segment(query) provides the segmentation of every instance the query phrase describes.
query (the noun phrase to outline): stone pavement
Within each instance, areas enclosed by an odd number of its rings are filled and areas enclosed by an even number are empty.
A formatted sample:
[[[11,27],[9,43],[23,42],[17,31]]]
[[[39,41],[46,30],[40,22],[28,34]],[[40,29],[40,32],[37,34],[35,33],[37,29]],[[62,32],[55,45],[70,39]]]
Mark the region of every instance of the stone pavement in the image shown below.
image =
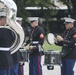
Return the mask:
[[[54,68],[54,70],[48,70],[46,65],[44,65],[42,66],[43,70],[43,75],[60,75],[60,66],[59,65],[55,65]],[[25,62],[24,71],[24,75],[29,75],[28,70],[29,72],[28,63],[29,62]],[[42,65],[44,63],[44,59],[42,59]],[[74,71],[76,70],[76,66],[75,64]],[[75,74],[73,75],[76,75],[76,71]]]

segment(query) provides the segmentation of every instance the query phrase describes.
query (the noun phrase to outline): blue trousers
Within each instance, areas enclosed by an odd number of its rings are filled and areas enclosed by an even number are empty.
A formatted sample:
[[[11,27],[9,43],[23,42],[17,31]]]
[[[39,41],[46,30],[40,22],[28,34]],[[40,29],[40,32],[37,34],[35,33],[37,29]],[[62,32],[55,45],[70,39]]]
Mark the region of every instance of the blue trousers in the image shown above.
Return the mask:
[[[73,70],[75,63],[76,60],[71,59],[73,60],[66,59],[65,60],[61,60],[62,65],[61,66],[61,75],[74,75],[74,71]]]
[[[42,75],[42,69],[41,60],[41,56],[30,56],[29,59],[29,75]]]
[[[10,68],[8,69],[0,69],[0,75],[11,75],[10,72]]]
[[[24,65],[23,64],[19,64],[19,66],[18,75],[24,75],[24,66],[23,68]]]
[[[18,72],[19,67],[19,63],[16,64],[15,63],[11,69],[11,71],[10,75],[19,75]]]

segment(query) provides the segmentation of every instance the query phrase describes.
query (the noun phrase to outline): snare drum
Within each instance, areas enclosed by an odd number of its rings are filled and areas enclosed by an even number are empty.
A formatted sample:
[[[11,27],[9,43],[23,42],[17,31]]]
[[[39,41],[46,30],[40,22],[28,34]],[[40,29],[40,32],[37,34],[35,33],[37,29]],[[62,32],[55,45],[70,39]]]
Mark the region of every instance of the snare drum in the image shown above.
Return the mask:
[[[27,62],[29,57],[29,55],[28,50],[23,49],[25,48],[20,48],[20,52],[21,52],[23,58],[23,62]]]

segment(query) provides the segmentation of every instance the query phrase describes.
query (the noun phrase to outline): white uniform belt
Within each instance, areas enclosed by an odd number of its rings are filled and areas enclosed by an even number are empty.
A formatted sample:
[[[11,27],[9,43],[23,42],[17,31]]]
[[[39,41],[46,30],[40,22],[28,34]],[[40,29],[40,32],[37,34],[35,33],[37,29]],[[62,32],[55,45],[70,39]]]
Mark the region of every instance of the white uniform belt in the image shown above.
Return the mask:
[[[11,49],[9,48],[0,47],[0,51],[9,51]]]

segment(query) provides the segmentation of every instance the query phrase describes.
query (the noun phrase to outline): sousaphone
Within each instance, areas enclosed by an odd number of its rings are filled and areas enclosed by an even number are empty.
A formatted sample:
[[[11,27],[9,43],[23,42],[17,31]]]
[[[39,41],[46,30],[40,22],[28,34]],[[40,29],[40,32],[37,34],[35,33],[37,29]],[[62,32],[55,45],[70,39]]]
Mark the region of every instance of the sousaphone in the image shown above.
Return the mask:
[[[7,20],[7,24],[6,22],[5,26],[0,26],[0,28],[6,28],[11,30],[15,35],[15,39],[13,45],[12,44],[10,48],[11,54],[12,54],[16,52],[21,46],[23,44],[24,38],[24,31],[20,24],[16,22],[16,21],[17,7],[14,1],[12,0],[0,0],[0,10],[2,10],[2,9],[6,11],[7,17],[6,15]]]

